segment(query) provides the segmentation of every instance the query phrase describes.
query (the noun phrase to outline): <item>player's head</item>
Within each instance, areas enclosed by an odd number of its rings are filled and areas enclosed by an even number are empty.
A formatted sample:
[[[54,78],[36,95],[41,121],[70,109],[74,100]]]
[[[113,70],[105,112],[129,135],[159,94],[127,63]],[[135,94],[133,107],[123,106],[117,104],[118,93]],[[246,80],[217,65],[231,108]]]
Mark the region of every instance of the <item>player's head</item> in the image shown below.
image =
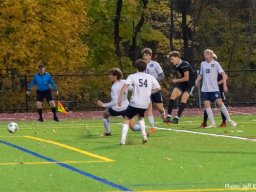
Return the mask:
[[[121,70],[118,68],[113,68],[108,71],[109,77],[112,81],[119,80],[121,79],[123,75]]]
[[[143,48],[141,52],[141,54],[143,58],[146,62],[146,63],[150,62],[150,61],[152,57],[152,50],[149,48]]]
[[[213,59],[216,60],[217,60],[217,56],[214,52],[213,54]]]
[[[43,62],[41,61],[38,62],[38,67],[39,73],[44,73],[45,72],[45,68]]]
[[[139,59],[135,61],[135,65],[139,73],[140,72],[144,72],[146,70],[147,64],[144,60],[140,59]]]
[[[168,57],[170,61],[173,65],[178,65],[180,61],[180,53],[177,51],[173,51],[169,53]]]
[[[204,57],[207,62],[211,62],[212,61],[214,52],[210,49],[206,49],[204,52]]]

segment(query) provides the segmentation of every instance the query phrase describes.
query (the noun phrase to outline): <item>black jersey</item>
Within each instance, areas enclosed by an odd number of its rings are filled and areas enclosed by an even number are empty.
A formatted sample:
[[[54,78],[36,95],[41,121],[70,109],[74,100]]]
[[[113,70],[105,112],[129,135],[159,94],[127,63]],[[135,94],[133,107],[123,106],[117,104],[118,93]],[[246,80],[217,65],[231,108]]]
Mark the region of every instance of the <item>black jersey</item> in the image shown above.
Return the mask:
[[[189,85],[194,85],[195,81],[195,74],[193,69],[189,63],[185,61],[182,61],[180,64],[176,65],[176,69],[179,74],[180,78],[183,78],[184,77],[184,73],[187,71],[189,71],[189,80],[186,82],[181,82],[186,84]]]
[[[224,92],[223,83],[223,82],[220,84],[218,84],[220,92]],[[223,79],[221,74],[218,74],[217,80],[218,82],[222,80]]]

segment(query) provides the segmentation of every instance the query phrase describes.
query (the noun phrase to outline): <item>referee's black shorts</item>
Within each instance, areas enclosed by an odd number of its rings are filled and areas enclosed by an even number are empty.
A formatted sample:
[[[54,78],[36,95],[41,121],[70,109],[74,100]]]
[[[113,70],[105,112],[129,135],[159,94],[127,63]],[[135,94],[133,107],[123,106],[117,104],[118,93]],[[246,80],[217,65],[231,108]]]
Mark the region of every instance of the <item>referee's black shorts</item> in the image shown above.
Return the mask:
[[[36,101],[38,101],[42,102],[45,97],[48,103],[50,103],[48,102],[53,100],[53,98],[51,94],[51,89],[49,89],[45,91],[41,91],[37,90],[36,93],[36,97],[37,97]]]

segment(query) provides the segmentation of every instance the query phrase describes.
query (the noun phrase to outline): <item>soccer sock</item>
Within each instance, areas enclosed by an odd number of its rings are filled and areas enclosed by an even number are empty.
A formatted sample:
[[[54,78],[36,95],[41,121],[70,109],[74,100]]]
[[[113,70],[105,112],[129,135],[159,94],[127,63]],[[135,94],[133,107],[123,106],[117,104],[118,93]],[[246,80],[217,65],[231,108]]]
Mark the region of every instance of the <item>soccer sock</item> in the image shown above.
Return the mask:
[[[211,125],[216,125],[214,119],[212,111],[210,107],[206,108],[205,110],[211,123]]]
[[[105,131],[106,133],[110,133],[111,132],[110,127],[110,123],[109,118],[103,118],[104,128],[105,126]]]
[[[51,109],[53,114],[54,114],[54,117],[56,115],[56,111],[57,111],[56,107],[52,107]]]
[[[145,125],[144,119],[142,119],[137,122],[139,123],[141,130],[141,132],[143,139],[146,139],[147,137],[146,131],[145,128],[146,130]]]
[[[227,121],[229,122],[231,119],[229,114],[225,105],[223,104],[220,108],[221,111],[224,115],[225,116]]]
[[[221,110],[222,122],[225,123],[226,122],[226,118],[222,111]]]
[[[119,143],[124,144],[125,144],[126,140],[127,132],[128,134],[129,125],[127,124],[123,124],[122,129],[121,142]]]
[[[208,118],[208,116],[206,110],[204,110],[203,120],[204,118],[203,123],[206,123]]]
[[[186,107],[186,104],[185,103],[181,103],[180,107],[179,107],[177,116],[180,117],[182,113],[183,112],[185,107]]]
[[[148,116],[148,120],[151,128],[154,128],[154,116]]]
[[[37,110],[40,118],[42,118],[42,109],[40,108],[38,109]]]
[[[133,131],[140,131],[141,130],[140,125],[136,124],[133,128]]]
[[[171,115],[173,107],[174,107],[174,100],[170,99],[169,101],[168,108],[168,114]]]

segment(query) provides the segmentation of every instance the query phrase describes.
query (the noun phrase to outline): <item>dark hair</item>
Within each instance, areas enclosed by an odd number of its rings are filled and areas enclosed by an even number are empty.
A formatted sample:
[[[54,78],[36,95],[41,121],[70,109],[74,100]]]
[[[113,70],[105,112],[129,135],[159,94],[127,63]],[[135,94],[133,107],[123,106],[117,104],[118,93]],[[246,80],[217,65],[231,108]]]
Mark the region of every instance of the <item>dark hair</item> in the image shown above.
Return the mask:
[[[144,72],[146,70],[147,64],[144,60],[140,59],[139,59],[135,61],[135,65],[137,68],[139,72]]]
[[[123,75],[121,70],[118,68],[113,68],[109,70],[108,73],[110,75],[116,76],[119,81],[121,79]]]
[[[180,57],[180,53],[177,51],[173,51],[169,53],[168,58],[175,57],[181,58]]]

